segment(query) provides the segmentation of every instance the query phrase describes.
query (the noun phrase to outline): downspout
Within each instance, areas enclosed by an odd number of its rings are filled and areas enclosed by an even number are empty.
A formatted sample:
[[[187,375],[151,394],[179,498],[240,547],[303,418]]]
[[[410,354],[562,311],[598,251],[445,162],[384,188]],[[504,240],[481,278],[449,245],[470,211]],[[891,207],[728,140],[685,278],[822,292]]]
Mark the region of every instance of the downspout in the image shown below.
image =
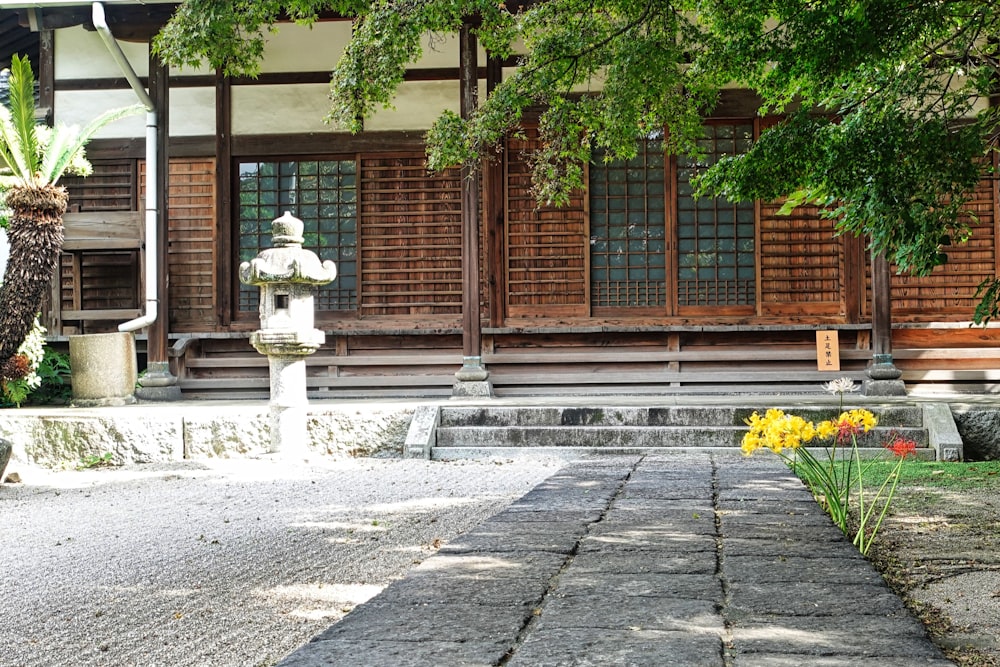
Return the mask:
[[[157,195],[157,128],[158,124],[155,106],[110,30],[106,20],[104,8],[101,2],[94,2],[92,6],[92,23],[139,100],[146,107],[146,134],[145,157],[146,167],[145,186],[145,315],[119,325],[117,329],[121,332],[130,332],[149,326],[157,319],[158,307],[157,276]]]

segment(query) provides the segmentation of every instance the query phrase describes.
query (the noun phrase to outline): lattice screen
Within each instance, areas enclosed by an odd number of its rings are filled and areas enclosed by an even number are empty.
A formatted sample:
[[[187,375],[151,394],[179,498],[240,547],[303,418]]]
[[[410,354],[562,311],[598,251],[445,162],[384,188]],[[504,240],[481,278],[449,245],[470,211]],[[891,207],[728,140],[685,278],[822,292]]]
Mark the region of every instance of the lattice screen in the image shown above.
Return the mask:
[[[761,204],[760,236],[761,274],[761,306],[763,315],[776,315],[800,313],[803,307],[798,304],[808,304],[809,314],[839,314],[844,311],[845,239],[835,236],[835,221],[820,218],[816,207],[800,206],[790,215],[776,215],[781,202]]]
[[[357,309],[357,169],[355,160],[321,160],[323,161],[243,162],[238,163],[239,189],[237,263],[251,260],[263,249],[271,246],[271,221],[288,211],[304,222],[304,247],[314,252],[323,260],[332,260],[337,263],[338,277],[334,282],[318,290],[315,303],[316,311],[348,311]],[[238,311],[257,311],[260,291],[257,287],[239,284]]]
[[[170,161],[168,212],[168,255],[170,282],[170,300],[171,332],[211,330],[217,323],[217,289],[215,268],[217,241],[215,205],[215,158],[175,158]]]
[[[605,163],[605,152],[596,149],[589,173],[591,305],[596,308],[661,307],[666,306],[666,238],[665,159],[660,140],[645,140],[640,143],[638,155],[631,160]]]
[[[706,125],[706,137],[698,142],[705,155],[697,161],[684,157],[678,157],[677,235],[678,239],[678,289],[677,302],[679,306],[745,306],[754,304],[756,290],[754,207],[751,202],[732,203],[723,198],[694,198],[691,181],[698,169],[713,165],[722,155],[746,152],[753,137],[753,125],[749,123]]]
[[[985,279],[994,277],[996,270],[996,218],[993,198],[994,184],[991,179],[983,179],[975,191],[973,199],[969,204],[978,219],[972,226],[972,237],[968,243],[943,248],[949,258],[947,263],[934,269],[930,276],[916,278],[909,275],[896,275],[894,270],[892,280],[893,317],[907,315],[910,320],[933,321],[967,321],[971,319],[977,301],[974,297],[977,285]]]
[[[89,211],[129,211],[136,210],[136,185],[137,181],[135,160],[101,160],[92,162],[93,172],[89,177],[65,176],[59,182],[69,190],[69,200],[70,210]]]

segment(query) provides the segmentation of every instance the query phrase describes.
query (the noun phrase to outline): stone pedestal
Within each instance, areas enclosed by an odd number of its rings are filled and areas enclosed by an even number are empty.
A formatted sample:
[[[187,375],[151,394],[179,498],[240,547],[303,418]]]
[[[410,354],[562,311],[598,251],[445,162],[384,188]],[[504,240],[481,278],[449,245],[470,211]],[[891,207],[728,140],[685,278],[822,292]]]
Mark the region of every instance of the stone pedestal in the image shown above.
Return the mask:
[[[902,372],[894,365],[891,354],[874,354],[872,364],[865,370],[870,379],[863,382],[862,394],[866,396],[884,397],[889,396],[903,396],[907,394],[905,385],[901,379]]]
[[[463,367],[455,374],[456,380],[453,386],[453,397],[462,398],[466,397],[477,398],[493,397],[492,384],[488,381],[489,373],[482,364],[481,357],[463,357]]]
[[[307,458],[309,453],[309,440],[307,424],[308,416],[308,402],[306,390],[306,364],[304,356],[291,356],[269,355],[270,391],[269,416],[270,432],[270,453]]]
[[[137,366],[134,336],[128,332],[70,336],[69,345],[73,404],[86,407],[95,406],[116,406],[135,403],[134,395],[137,378]]]
[[[144,400],[163,402],[180,400],[182,397],[180,388],[177,383],[177,377],[171,374],[169,367],[169,362],[149,362],[145,373],[141,380],[140,385],[135,391],[136,398]]]

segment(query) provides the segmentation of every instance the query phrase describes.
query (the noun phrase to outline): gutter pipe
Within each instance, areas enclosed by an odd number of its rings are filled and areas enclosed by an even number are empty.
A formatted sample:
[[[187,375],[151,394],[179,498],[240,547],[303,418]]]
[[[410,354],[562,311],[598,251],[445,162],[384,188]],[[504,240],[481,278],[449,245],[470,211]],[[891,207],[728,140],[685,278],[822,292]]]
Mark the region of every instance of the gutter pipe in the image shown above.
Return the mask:
[[[146,108],[145,185],[145,315],[119,325],[117,329],[121,332],[131,332],[148,326],[157,320],[158,308],[157,275],[158,271],[157,224],[158,218],[156,204],[158,198],[157,183],[157,134],[158,122],[154,104],[110,30],[106,20],[104,8],[102,2],[92,2],[92,20],[95,28],[141,103]]]

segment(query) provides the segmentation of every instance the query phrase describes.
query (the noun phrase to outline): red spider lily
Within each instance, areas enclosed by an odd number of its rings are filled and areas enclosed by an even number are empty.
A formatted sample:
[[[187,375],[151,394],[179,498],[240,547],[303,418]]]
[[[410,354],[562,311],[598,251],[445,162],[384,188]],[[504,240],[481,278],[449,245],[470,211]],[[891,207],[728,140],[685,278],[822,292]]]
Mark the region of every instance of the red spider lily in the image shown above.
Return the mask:
[[[915,455],[917,446],[914,440],[900,437],[897,437],[886,444],[886,448],[899,458],[905,458],[911,454]]]
[[[837,433],[836,438],[838,445],[842,445],[852,442],[852,439],[864,433],[864,427],[858,424],[854,424],[851,420],[844,418],[835,424],[837,429]]]

